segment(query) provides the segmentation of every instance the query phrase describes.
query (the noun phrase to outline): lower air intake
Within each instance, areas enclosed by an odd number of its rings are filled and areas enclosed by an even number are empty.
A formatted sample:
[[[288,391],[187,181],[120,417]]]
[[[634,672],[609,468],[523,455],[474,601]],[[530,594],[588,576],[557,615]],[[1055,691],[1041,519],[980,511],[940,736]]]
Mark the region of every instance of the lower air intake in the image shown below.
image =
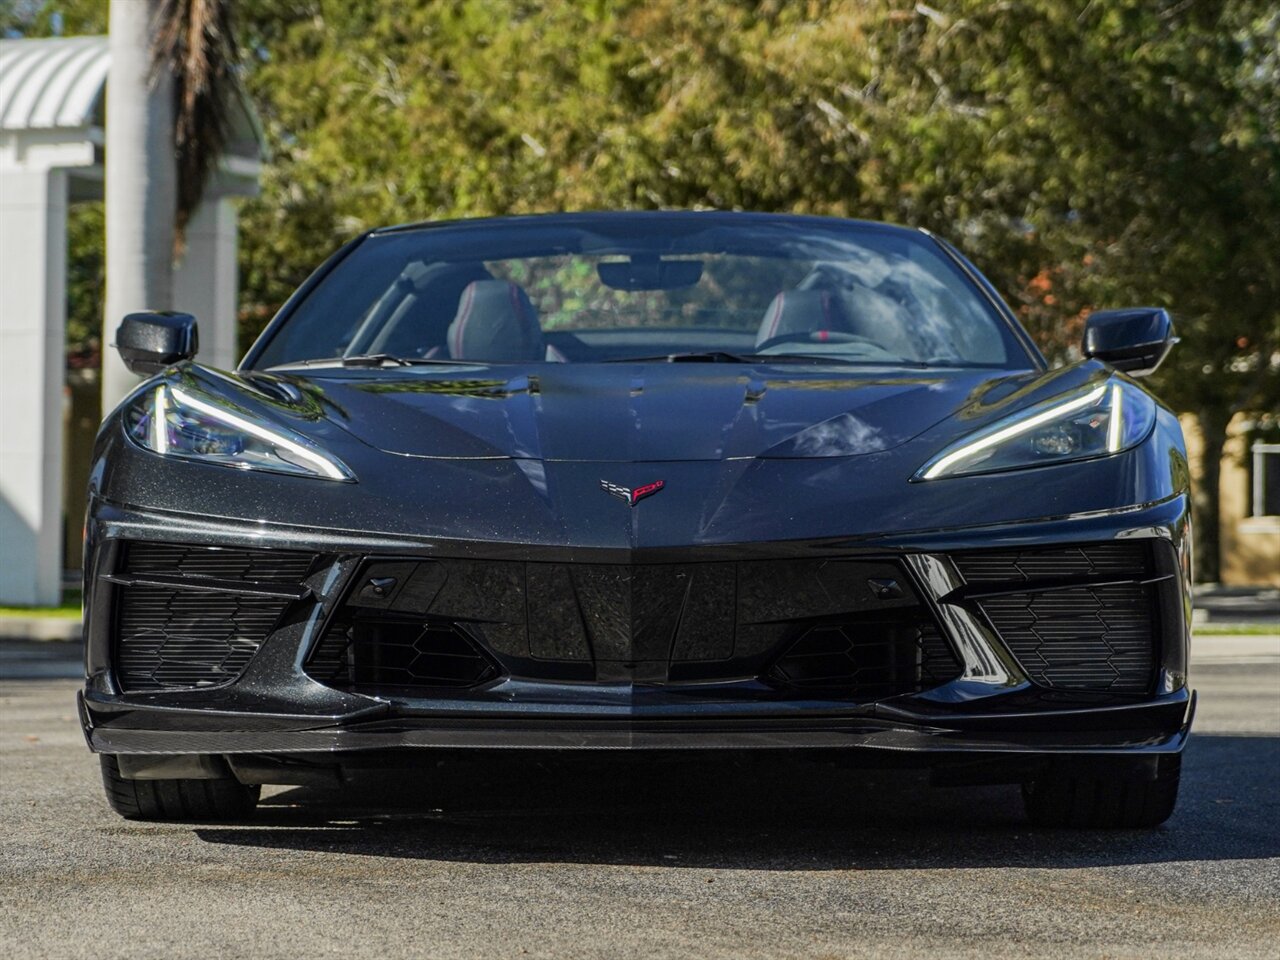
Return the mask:
[[[1162,580],[1156,576],[1151,544],[1139,540],[963,553],[953,557],[977,606],[1033,682],[1045,687],[1066,690],[1148,693],[1154,683],[1157,654],[1157,596]]]
[[[281,616],[288,601],[277,598],[181,590],[143,586],[120,587],[116,657],[116,677],[125,692],[181,687],[202,687],[222,684],[237,678]]]
[[[113,657],[116,681],[125,692],[218,686],[237,679],[292,603],[305,593],[301,585],[317,558],[302,552],[136,541],[120,543],[120,561],[109,579],[114,583],[116,638]]]
[[[1034,593],[1020,593],[984,598],[979,605],[1013,655],[1034,682],[1052,688],[1142,693],[1148,691],[1153,681],[1154,650],[1153,601],[1150,587],[1136,583],[1091,586]]]
[[[959,677],[961,669],[949,647],[930,623],[863,620],[844,623],[816,625],[807,629],[775,663],[770,672],[771,679],[786,686],[816,691],[826,691],[838,696],[863,700],[871,700],[932,689]]]
[[[398,688],[471,687],[496,677],[500,671],[457,624],[420,619],[368,616],[333,625],[308,661],[307,669],[312,678],[329,685],[351,690]]]

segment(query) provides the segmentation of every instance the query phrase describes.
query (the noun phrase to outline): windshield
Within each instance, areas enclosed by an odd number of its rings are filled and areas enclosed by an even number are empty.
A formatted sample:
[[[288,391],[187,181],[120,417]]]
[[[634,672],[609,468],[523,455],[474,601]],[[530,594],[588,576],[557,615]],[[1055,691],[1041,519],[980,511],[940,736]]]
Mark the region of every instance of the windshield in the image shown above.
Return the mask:
[[[848,221],[727,214],[587,214],[469,222],[391,231],[367,237],[329,271],[283,323],[270,329],[249,363],[257,369],[295,364],[538,363],[692,360],[811,360],[883,366],[1027,367],[1031,361],[1010,328],[974,284],[927,234]]]

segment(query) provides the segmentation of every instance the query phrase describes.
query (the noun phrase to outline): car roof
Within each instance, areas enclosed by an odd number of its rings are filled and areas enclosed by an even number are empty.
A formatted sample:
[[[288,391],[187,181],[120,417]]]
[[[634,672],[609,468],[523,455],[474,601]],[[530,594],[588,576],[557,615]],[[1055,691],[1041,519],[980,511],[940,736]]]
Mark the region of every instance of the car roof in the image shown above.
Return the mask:
[[[929,231],[876,221],[829,216],[718,210],[600,210],[596,211],[560,212],[423,221],[375,228],[369,231],[370,236],[448,228],[484,228],[525,223],[599,228],[605,224],[623,225],[626,221],[661,222],[687,224],[694,221],[743,225],[808,226],[850,226],[879,232],[929,235]]]

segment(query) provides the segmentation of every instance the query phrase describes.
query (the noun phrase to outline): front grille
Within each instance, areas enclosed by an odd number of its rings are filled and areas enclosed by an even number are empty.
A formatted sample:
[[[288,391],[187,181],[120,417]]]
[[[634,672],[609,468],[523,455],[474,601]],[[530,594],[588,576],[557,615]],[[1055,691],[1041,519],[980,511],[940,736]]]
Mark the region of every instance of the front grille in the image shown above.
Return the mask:
[[[1061,547],[975,552],[955,555],[954,560],[966,582],[972,584],[1029,581],[1070,577],[1142,576],[1149,570],[1150,560],[1146,544],[1136,541],[1118,541]]]
[[[309,573],[315,558],[310,554],[142,542],[123,543],[122,559],[111,579],[115,582],[116,639],[114,650],[114,671],[117,682],[124,692],[217,686],[239,678],[264,640],[277,626],[292,601],[286,593]],[[264,584],[282,595],[265,595]]]
[[[157,573],[271,583],[296,583],[307,575],[315,556],[307,553],[256,549],[213,547],[139,541],[129,543],[126,548],[125,571],[131,574]]]
[[[473,686],[502,675],[534,680],[649,683],[730,681],[758,677],[777,685],[862,698],[871,690],[897,692],[937,686],[957,676],[960,670],[906,576],[895,563],[872,559],[797,559],[631,565],[438,559],[369,561],[360,569],[304,668],[318,681],[344,688],[419,685]],[[816,628],[844,631],[848,651],[844,663],[827,663],[807,649],[809,644],[830,645],[833,636]],[[875,657],[890,664],[872,669]]]
[[[267,634],[274,628],[288,601],[275,598],[175,590],[142,586],[127,586],[120,589],[116,669],[119,682],[125,691],[218,685],[239,677]]]
[[[1141,693],[1149,691],[1154,681],[1157,653],[1157,589],[1149,546],[1141,542],[1112,542],[1064,547],[982,552],[958,555],[954,559],[971,591],[972,599],[1032,681],[1042,686],[1065,690]]]
[[[813,626],[805,631],[774,664],[770,672],[771,678],[785,686],[843,694],[862,701],[932,689],[959,677],[961,668],[954,654],[933,625],[924,621],[864,620]]]

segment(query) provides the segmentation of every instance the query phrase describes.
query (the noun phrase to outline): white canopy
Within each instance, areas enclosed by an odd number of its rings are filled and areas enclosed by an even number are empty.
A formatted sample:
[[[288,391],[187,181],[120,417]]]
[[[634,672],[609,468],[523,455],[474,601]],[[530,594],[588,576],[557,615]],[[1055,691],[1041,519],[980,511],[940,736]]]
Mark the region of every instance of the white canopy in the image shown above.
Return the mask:
[[[107,37],[75,37],[49,39],[0,41],[0,130],[102,128],[102,104],[109,63]]]

